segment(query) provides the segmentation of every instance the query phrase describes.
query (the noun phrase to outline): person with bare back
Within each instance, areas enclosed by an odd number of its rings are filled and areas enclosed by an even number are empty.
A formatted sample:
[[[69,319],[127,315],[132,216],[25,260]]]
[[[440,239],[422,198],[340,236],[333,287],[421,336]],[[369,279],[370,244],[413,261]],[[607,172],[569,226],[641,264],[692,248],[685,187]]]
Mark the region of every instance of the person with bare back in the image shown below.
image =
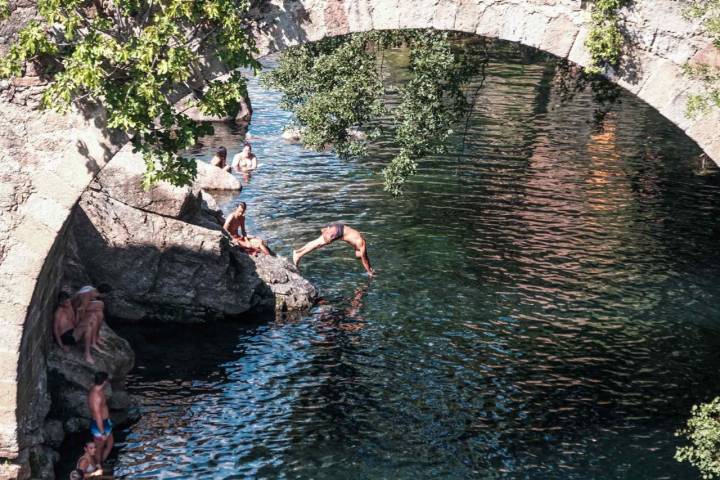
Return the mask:
[[[70,352],[70,347],[78,345],[82,342],[84,347],[85,359],[88,363],[94,364],[94,359],[91,354],[92,341],[91,337],[95,320],[91,318],[82,322],[73,305],[72,298],[67,292],[60,292],[58,300],[58,306],[54,314],[53,329],[53,335],[58,345],[66,352]]]
[[[225,231],[229,234],[233,240],[242,250],[251,255],[256,255],[259,253],[274,256],[274,253],[270,250],[265,241],[257,237],[251,237],[247,235],[245,224],[245,214],[247,207],[245,202],[240,202],[235,211],[227,219],[223,227]],[[237,235],[239,230],[242,235]]]
[[[90,363],[94,363],[94,360],[90,354],[90,348],[100,349],[101,342],[99,333],[104,319],[104,302],[99,299],[110,290],[107,285],[101,285],[97,288],[88,285],[83,287],[73,296],[72,303],[77,318],[76,322],[76,333],[78,337],[84,337],[85,351],[85,358]]]
[[[231,167],[227,163],[227,150],[224,146],[220,146],[216,152],[211,160],[211,165],[215,166],[229,172],[231,171]]]
[[[100,468],[108,457],[114,445],[114,439],[112,431],[113,424],[109,418],[109,412],[106,395],[104,389],[108,384],[109,374],[101,371],[95,373],[92,385],[88,393],[87,401],[91,416],[90,431],[93,437],[96,448],[95,455],[95,464]]]
[[[372,277],[374,275],[374,271],[371,266],[367,252],[367,246],[364,238],[359,231],[341,223],[334,223],[326,226],[321,229],[321,236],[315,240],[309,242],[301,248],[293,251],[293,263],[298,267],[302,257],[314,250],[329,244],[340,239],[351,245],[355,250],[355,254],[360,260],[368,275]]]

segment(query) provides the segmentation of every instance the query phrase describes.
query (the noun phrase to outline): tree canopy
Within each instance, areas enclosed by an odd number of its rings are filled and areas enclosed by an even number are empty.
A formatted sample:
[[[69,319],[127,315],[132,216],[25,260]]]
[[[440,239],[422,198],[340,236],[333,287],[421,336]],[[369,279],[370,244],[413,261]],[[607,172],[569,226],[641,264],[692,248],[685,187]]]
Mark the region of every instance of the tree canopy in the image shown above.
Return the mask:
[[[482,63],[477,60],[477,50],[451,42],[451,34],[432,30],[407,30],[358,33],[291,48],[281,54],[277,68],[263,75],[263,84],[283,92],[282,105],[293,112],[296,124],[302,131],[302,141],[307,148],[321,149],[331,146],[341,155],[363,155],[366,146],[351,133],[353,129],[362,129],[371,141],[380,134],[377,118],[384,117],[393,120],[386,126],[399,150],[383,171],[386,189],[395,195],[401,193],[408,178],[416,172],[417,160],[427,155],[445,153],[448,149],[448,138],[467,113],[470,107],[464,87],[471,78],[479,73]],[[401,46],[409,48],[409,79],[398,87],[399,104],[392,111],[384,104],[385,87],[383,83],[384,50]]]
[[[42,96],[42,106],[65,112],[77,101],[97,102],[107,110],[109,127],[122,130],[131,135],[134,149],[142,153],[146,164],[145,184],[150,185],[162,179],[178,186],[190,183],[196,174],[196,161],[180,156],[179,152],[195,144],[198,138],[212,132],[211,124],[192,120],[174,106],[181,96],[195,91],[199,98],[195,103],[203,113],[216,116],[231,115],[246,92],[246,83],[241,74],[234,72],[222,80],[205,81],[207,53],[221,61],[229,72],[244,67],[258,68],[253,37],[249,32],[245,14],[250,6],[248,0],[92,0],[38,0],[38,18],[25,26],[0,62],[0,78],[20,77],[29,64],[50,81]],[[0,12],[6,16],[10,14],[6,0],[0,0]]]

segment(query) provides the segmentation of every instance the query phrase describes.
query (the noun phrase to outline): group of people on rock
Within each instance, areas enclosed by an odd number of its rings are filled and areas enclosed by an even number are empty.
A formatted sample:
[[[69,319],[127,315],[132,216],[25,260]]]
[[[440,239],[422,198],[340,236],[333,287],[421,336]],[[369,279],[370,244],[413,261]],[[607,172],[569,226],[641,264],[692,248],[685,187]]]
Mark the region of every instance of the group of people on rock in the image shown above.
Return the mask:
[[[73,294],[61,291],[58,298],[58,306],[54,314],[53,335],[59,346],[66,352],[72,347],[78,345],[83,346],[85,360],[91,364],[95,363],[92,353],[93,349],[100,351],[100,329],[104,320],[104,303],[101,299],[103,295],[109,291],[109,286],[103,285],[96,287],[87,285],[81,288]]]
[[[102,299],[111,289],[104,284],[97,287],[89,285],[83,287],[72,294],[62,290],[58,296],[58,305],[54,313],[53,326],[53,336],[59,347],[65,352],[69,352],[71,348],[78,346],[82,348],[84,359],[91,364],[96,363],[91,351],[102,352],[101,328],[105,318],[104,311],[105,304]],[[88,392],[87,403],[91,420],[89,428],[92,439],[85,442],[83,456],[78,460],[70,478],[75,480],[103,475],[102,465],[108,457],[113,447],[112,423],[109,417],[106,395],[104,390],[109,381],[108,373],[100,371],[94,374],[93,383]]]
[[[302,257],[314,250],[329,244],[337,240],[342,240],[351,245],[366,271],[370,276],[374,275],[367,252],[366,241],[360,232],[340,222],[336,222],[322,227],[320,237],[293,251],[293,264],[298,267]],[[237,246],[250,255],[265,254],[274,256],[266,241],[260,238],[247,235],[245,224],[245,215],[248,205],[244,202],[240,202],[233,213],[228,216],[223,227]],[[257,158],[252,152],[252,148],[249,142],[244,142],[243,150],[234,156],[231,165],[227,165],[227,149],[223,146],[219,147],[211,161],[211,164],[226,171],[248,172],[257,169]]]

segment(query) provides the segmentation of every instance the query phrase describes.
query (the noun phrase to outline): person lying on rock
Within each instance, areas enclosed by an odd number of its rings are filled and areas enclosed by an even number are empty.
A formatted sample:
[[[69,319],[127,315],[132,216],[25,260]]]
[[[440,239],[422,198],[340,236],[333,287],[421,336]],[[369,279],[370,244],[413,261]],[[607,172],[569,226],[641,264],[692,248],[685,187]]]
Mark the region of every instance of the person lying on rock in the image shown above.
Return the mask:
[[[101,466],[109,456],[114,444],[114,439],[112,431],[113,425],[109,418],[109,410],[107,404],[107,399],[104,390],[108,383],[109,374],[105,372],[101,371],[94,374],[94,383],[91,387],[88,393],[87,401],[91,416],[90,431],[93,437],[96,449],[95,456],[95,465]]]
[[[265,241],[257,237],[251,237],[247,235],[245,224],[245,218],[246,206],[245,202],[240,202],[236,209],[227,219],[223,227],[231,237],[236,245],[238,245],[242,250],[251,255],[256,255],[259,253],[274,256],[274,253],[270,250]],[[239,230],[242,235],[237,235]]]
[[[72,300],[73,305],[77,318],[77,323],[76,330],[79,330],[85,338],[86,354],[86,359],[90,364],[95,362],[89,354],[89,348],[94,348],[100,351],[100,337],[99,333],[104,320],[104,302],[99,298],[104,298],[104,294],[108,293],[110,290],[109,286],[103,284],[96,288],[92,286],[85,286],[76,292]]]
[[[224,146],[220,146],[213,157],[211,161],[211,165],[215,166],[229,172],[231,171],[231,167],[227,163],[227,150]]]
[[[76,464],[76,469],[82,471],[84,478],[99,476],[103,475],[103,471],[100,463],[97,462],[97,448],[93,439],[85,443],[83,455],[78,460]]]
[[[355,250],[355,254],[360,260],[369,275],[372,277],[374,273],[369,260],[366,243],[364,238],[359,231],[341,223],[333,223],[322,228],[320,237],[308,243],[300,249],[293,251],[293,262],[297,268],[302,257],[314,250],[340,239],[351,245]]]
[[[252,147],[249,142],[245,142],[242,151],[234,155],[232,162],[233,169],[239,172],[248,172],[257,169],[257,157],[252,152]]]

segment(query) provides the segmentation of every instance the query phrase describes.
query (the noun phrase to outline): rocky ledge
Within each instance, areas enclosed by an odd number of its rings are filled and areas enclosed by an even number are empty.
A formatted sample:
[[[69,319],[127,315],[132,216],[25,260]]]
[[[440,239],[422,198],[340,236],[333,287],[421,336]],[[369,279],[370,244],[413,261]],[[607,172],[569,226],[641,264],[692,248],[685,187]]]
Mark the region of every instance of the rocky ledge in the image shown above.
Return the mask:
[[[48,389],[51,397],[52,405],[48,422],[57,422],[58,426],[50,429],[54,432],[61,428],[66,433],[74,433],[87,430],[91,418],[87,405],[87,392],[92,385],[95,372],[104,371],[109,374],[110,386],[106,392],[111,413],[111,418],[115,424],[123,424],[128,418],[128,414],[131,403],[130,397],[126,390],[126,376],[134,364],[134,353],[127,341],[119,336],[107,325],[103,325],[100,332],[101,351],[93,350],[94,366],[85,361],[80,347],[73,347],[66,352],[54,344],[48,356]]]
[[[316,298],[316,289],[303,278],[291,263],[279,257],[250,256],[233,246],[222,229],[223,217],[209,193],[196,185],[186,188],[177,188],[163,183],[148,191],[141,189],[140,183],[143,167],[141,159],[131,154],[123,154],[113,159],[82,196],[74,212],[69,240],[66,270],[67,282],[75,286],[86,283],[111,285],[113,289],[106,301],[108,316],[134,321],[200,322],[205,320],[233,317],[251,311],[275,309],[284,310],[298,310],[310,307]]]

